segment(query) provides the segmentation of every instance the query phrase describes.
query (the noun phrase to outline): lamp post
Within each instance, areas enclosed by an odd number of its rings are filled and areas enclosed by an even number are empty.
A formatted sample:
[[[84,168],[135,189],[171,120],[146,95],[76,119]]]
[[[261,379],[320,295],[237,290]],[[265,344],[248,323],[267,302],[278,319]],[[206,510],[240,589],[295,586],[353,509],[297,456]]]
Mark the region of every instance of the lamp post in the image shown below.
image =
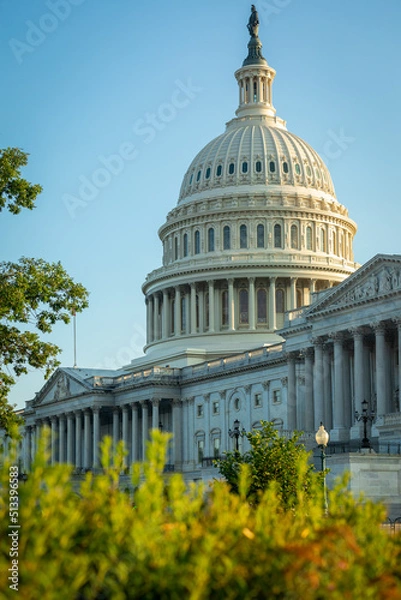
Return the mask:
[[[230,437],[234,439],[234,448],[237,453],[239,450],[239,437],[245,435],[246,431],[243,427],[241,431],[240,428],[240,421],[236,418],[233,425],[233,430],[229,429],[228,433]]]
[[[371,449],[371,444],[369,439],[367,436],[367,424],[368,422],[372,423],[375,417],[374,413],[370,411],[368,412],[368,403],[365,398],[361,403],[362,407],[362,415],[355,409],[355,420],[359,422],[359,421],[363,421],[364,431],[364,436],[361,444],[361,448],[366,449]]]
[[[329,440],[329,433],[325,429],[323,423],[321,422],[318,430],[315,435],[316,442],[321,451],[320,457],[321,459],[321,468],[323,480],[324,507],[324,509],[326,514],[328,510],[327,491],[325,470],[325,463],[326,459],[325,448],[327,447]]]

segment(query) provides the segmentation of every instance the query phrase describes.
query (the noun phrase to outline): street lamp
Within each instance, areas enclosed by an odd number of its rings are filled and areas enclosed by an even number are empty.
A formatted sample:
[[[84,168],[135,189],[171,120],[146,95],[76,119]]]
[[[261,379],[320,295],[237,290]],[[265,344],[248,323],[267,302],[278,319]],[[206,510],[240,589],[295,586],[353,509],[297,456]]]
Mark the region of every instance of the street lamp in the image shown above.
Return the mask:
[[[229,429],[228,433],[230,437],[234,439],[234,448],[237,453],[239,450],[239,437],[244,435],[247,431],[243,428],[244,429],[240,430],[240,421],[236,418],[233,425],[233,430]]]
[[[315,435],[315,438],[319,448],[320,448],[321,452],[320,459],[321,457],[321,468],[323,480],[324,505],[324,509],[327,514],[328,509],[327,492],[326,480],[325,467],[325,462],[326,458],[325,449],[327,447],[329,440],[329,433],[325,429],[323,423],[321,422],[318,430]]]
[[[364,436],[361,444],[361,448],[365,448],[370,449],[371,447],[370,441],[367,435],[367,424],[368,422],[372,423],[375,417],[374,413],[370,411],[368,415],[368,403],[365,398],[361,403],[362,407],[362,414],[359,414],[357,410],[355,410],[355,421],[362,421],[364,426]]]

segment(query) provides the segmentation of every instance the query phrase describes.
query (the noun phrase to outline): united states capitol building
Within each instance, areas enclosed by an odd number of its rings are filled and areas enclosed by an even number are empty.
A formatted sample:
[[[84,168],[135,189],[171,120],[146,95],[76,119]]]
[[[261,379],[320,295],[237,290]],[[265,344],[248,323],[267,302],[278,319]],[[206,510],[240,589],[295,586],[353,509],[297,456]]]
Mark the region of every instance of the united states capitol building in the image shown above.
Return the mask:
[[[118,371],[60,367],[25,408],[24,467],[28,472],[42,427],[51,429],[51,461],[73,463],[77,474],[99,467],[99,443],[105,435],[124,441],[129,452],[126,465],[143,458],[152,427],[174,434],[165,470],[183,472],[187,481],[216,477],[212,459],[235,446],[234,426],[248,431],[260,427],[260,420],[273,421],[284,436],[294,430],[304,431],[302,439],[310,450],[316,447],[315,433],[322,421],[330,436],[328,465],[333,477],[346,469],[352,472],[351,488],[377,499],[384,498],[392,511],[401,511],[400,482],[401,415],[399,394],[401,379],[401,255],[376,255],[361,267],[354,260],[353,241],[357,228],[346,207],[337,199],[330,173],[319,155],[309,144],[289,131],[284,120],[277,115],[273,102],[273,85],[276,73],[263,56],[255,8],[249,22],[248,54],[235,75],[238,86],[239,105],[234,118],[227,123],[225,132],[205,146],[192,161],[184,177],[177,201],[159,231],[163,249],[163,263],[148,275],[143,285],[147,314],[145,355]],[[243,437],[239,437],[239,450],[247,449]]]

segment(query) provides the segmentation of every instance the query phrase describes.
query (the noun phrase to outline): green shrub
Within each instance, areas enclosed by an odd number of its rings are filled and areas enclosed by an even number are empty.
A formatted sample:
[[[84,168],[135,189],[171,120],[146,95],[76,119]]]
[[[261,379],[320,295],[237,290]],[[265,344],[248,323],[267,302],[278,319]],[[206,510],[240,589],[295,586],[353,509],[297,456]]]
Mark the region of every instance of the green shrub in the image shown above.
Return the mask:
[[[119,474],[123,467],[123,452],[121,446],[115,458],[110,457],[111,441],[104,442],[102,453],[103,474],[94,476],[89,472],[76,491],[71,482],[71,469],[64,465],[48,466],[46,452],[42,450],[26,482],[19,485],[19,588],[17,593],[9,588],[10,549],[8,505],[9,491],[9,465],[5,464],[1,474],[0,507],[0,588],[2,597],[34,600],[111,599],[154,599],[183,600],[276,598],[285,599],[401,599],[400,539],[384,532],[380,526],[386,516],[383,507],[367,502],[362,504],[353,500],[349,493],[339,488],[329,493],[330,513],[325,516],[319,488],[311,495],[298,488],[295,510],[284,510],[279,493],[270,485],[254,506],[247,499],[250,475],[246,467],[241,469],[237,495],[231,493],[228,484],[217,482],[207,488],[197,484],[186,486],[180,474],[163,475],[167,437],[156,430],[149,448],[147,462],[133,466],[134,503],[129,494],[119,489]]]

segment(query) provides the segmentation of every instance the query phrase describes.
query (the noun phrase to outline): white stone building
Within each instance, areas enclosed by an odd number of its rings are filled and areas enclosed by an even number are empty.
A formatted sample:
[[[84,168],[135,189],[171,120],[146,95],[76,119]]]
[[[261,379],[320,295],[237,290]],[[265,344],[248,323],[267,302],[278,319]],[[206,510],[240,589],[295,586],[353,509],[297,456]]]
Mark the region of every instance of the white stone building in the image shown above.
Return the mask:
[[[144,356],[117,372],[75,368],[59,368],[25,409],[24,468],[28,471],[42,426],[51,427],[51,460],[72,462],[78,471],[99,467],[99,442],[106,434],[125,441],[131,462],[142,458],[151,427],[174,433],[167,469],[183,472],[187,480],[207,479],[213,474],[212,458],[233,447],[233,439],[227,434],[237,418],[246,431],[259,426],[261,419],[274,421],[281,431],[303,430],[306,445],[313,448],[315,432],[322,421],[331,437],[329,466],[335,474],[348,467],[355,475],[355,490],[364,489],[370,497],[384,498],[395,515],[400,508],[400,472],[401,420],[399,394],[401,375],[401,256],[377,255],[359,269],[353,258],[353,240],[357,226],[337,199],[329,171],[317,153],[304,141],[288,131],[272,104],[274,70],[263,57],[257,30],[252,28],[247,57],[235,74],[239,88],[239,108],[223,134],[206,145],[191,163],[183,179],[178,201],[159,232],[163,247],[163,265],[148,275],[143,286],[147,308],[147,342]],[[359,451],[364,432],[363,422],[355,420],[355,411],[361,414],[367,402],[367,434],[375,452]]]

